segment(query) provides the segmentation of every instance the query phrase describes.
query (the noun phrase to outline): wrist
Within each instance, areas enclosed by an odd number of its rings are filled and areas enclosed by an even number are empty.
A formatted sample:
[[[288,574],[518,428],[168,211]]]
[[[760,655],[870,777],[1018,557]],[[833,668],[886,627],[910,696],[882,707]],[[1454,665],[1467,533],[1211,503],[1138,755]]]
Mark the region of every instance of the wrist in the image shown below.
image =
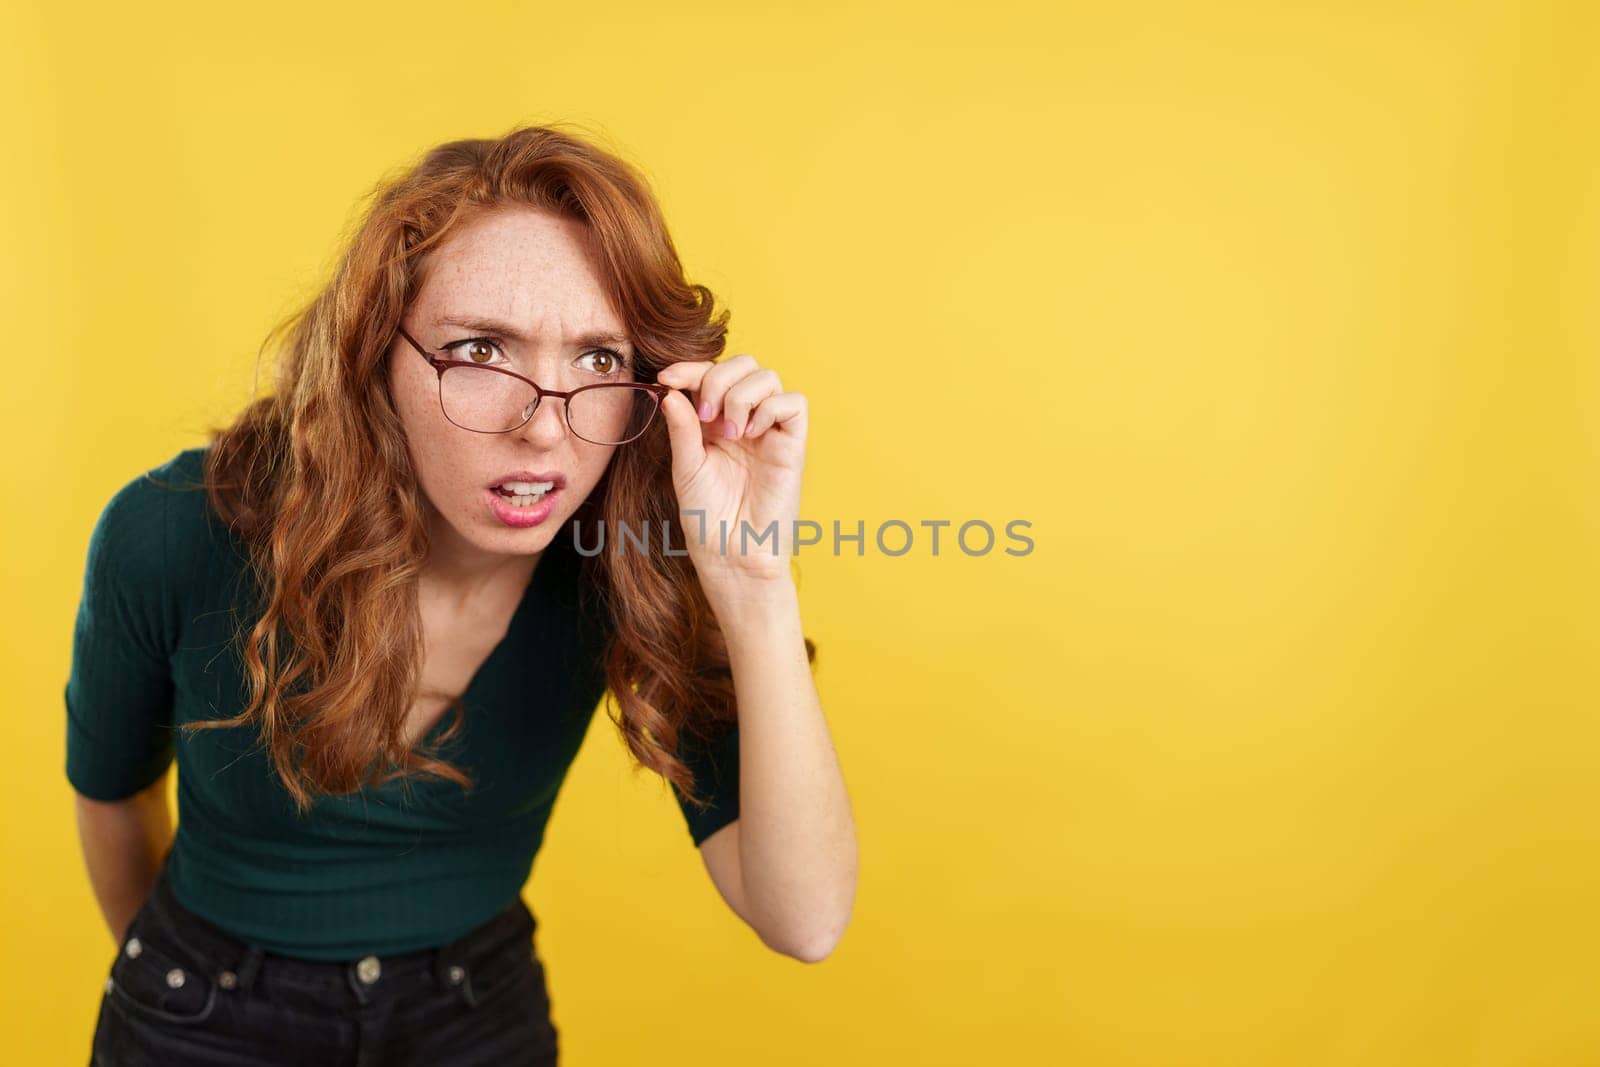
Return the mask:
[[[713,610],[726,631],[729,627],[762,622],[798,608],[798,595],[792,576],[786,571],[772,575],[726,574],[702,579],[702,587]]]

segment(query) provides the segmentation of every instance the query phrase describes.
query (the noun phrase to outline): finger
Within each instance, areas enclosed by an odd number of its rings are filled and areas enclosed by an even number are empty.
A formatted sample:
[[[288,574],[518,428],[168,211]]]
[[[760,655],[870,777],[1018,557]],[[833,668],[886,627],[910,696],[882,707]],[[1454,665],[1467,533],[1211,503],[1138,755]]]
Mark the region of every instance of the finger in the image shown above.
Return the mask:
[[[707,359],[694,361],[681,361],[670,364],[663,368],[657,373],[656,380],[671,387],[686,390],[698,390],[704,376],[715,364]]]
[[[741,379],[728,389],[723,400],[723,416],[731,431],[724,435],[737,438],[744,434],[751,410],[764,399],[782,392],[781,380],[772,368],[762,368]]]
[[[681,479],[693,474],[704,461],[703,427],[696,417],[692,404],[685,393],[674,391],[662,398],[661,408],[667,423],[672,456],[671,461],[674,477]]]
[[[802,393],[788,392],[770,397],[759,403],[744,431],[743,436],[749,438],[757,436],[775,425],[782,432],[804,433],[806,419],[806,399]]]
[[[696,390],[699,415],[703,422],[721,416],[723,399],[728,389],[735,383],[759,367],[756,361],[750,354],[739,354],[729,359],[712,365],[702,376]]]

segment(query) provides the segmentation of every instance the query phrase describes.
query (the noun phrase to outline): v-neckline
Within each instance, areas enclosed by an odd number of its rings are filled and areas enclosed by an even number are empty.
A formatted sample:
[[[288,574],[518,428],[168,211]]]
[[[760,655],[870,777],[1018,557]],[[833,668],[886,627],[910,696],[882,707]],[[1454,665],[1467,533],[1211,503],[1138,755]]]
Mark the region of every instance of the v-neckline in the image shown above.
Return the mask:
[[[469,681],[460,698],[466,705],[490,672],[515,644],[526,624],[526,618],[533,606],[541,600],[544,588],[549,584],[553,564],[557,562],[553,557],[559,537],[544,550],[537,563],[508,624],[504,635],[490,651]],[[439,715],[424,735],[413,744],[414,749],[432,746],[453,716],[447,712]]]

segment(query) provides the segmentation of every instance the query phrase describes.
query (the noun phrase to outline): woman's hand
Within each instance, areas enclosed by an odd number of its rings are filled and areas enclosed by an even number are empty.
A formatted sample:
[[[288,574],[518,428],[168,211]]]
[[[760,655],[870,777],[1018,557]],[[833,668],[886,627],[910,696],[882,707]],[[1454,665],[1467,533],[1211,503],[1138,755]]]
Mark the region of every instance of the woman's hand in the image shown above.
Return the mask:
[[[807,422],[806,398],[800,393],[784,392],[776,371],[760,367],[751,355],[740,354],[722,362],[687,361],[671,364],[659,372],[656,380],[674,389],[661,402],[671,441],[673,479],[690,557],[710,597],[753,580],[789,579],[794,525],[798,516]]]

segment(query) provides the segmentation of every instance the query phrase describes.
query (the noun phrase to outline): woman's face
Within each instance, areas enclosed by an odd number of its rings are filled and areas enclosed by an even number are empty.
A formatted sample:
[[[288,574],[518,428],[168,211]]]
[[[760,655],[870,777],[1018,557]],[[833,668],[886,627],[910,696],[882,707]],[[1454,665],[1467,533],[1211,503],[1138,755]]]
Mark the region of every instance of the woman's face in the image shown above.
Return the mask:
[[[568,390],[596,382],[636,380],[633,349],[595,269],[584,224],[530,208],[505,208],[475,218],[428,256],[419,292],[400,325],[436,358],[509,368],[547,389]],[[454,425],[441,410],[438,373],[399,335],[389,353],[388,381],[408,439],[411,458],[429,507],[432,548],[454,563],[470,565],[479,556],[525,556],[543,552],[596,485],[617,447],[588,442],[569,431],[562,399],[545,397],[525,425],[506,433],[479,433]],[[495,490],[509,480],[515,483],[554,481],[556,486],[531,503],[538,487],[522,484]]]

